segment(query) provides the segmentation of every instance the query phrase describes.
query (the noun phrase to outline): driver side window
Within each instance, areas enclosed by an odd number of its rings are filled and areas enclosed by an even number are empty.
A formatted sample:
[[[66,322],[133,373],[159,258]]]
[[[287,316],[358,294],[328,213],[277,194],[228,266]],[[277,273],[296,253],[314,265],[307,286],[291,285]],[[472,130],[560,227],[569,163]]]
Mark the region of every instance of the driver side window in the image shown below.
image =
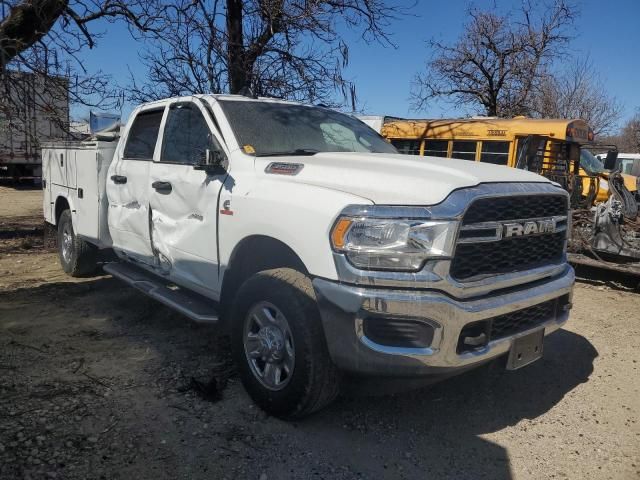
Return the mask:
[[[194,165],[200,165],[205,162],[207,149],[214,151],[222,151],[200,111],[196,106],[188,102],[171,105],[165,127],[160,162]]]

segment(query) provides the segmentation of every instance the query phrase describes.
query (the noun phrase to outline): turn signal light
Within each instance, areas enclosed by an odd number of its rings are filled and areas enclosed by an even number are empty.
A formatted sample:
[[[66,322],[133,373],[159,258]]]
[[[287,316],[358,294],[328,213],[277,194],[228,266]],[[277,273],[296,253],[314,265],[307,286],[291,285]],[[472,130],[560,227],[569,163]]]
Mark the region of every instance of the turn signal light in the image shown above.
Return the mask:
[[[347,218],[341,218],[335,225],[331,234],[332,243],[334,248],[339,249],[343,248],[345,244],[345,237],[348,230],[352,223],[352,220]]]

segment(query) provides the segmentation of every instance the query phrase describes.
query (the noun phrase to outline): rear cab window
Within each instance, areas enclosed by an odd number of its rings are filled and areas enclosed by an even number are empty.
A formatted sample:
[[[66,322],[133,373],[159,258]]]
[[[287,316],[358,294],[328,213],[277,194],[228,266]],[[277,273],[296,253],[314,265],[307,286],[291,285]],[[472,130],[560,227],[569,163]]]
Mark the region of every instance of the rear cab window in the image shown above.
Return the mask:
[[[124,150],[124,159],[141,160],[152,160],[158,136],[164,108],[144,111],[137,114],[129,131],[126,144]]]

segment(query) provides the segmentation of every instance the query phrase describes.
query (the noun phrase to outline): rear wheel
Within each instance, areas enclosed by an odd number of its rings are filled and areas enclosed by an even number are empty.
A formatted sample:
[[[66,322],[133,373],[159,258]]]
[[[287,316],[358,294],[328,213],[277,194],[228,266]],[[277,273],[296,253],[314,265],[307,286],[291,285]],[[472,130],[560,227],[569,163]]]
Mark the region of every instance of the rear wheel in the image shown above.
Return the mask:
[[[58,234],[57,239],[59,256],[61,265],[66,273],[74,277],[85,276],[95,271],[97,264],[96,260],[97,256],[97,251],[96,247],[76,236],[73,228],[72,219],[70,210],[64,210],[60,216],[58,223]]]
[[[337,396],[339,389],[339,373],[329,356],[312,285],[308,277],[294,270],[283,268],[258,273],[245,282],[239,290],[233,309],[232,345],[234,356],[243,384],[251,397],[267,413],[283,418],[301,418],[327,405]]]

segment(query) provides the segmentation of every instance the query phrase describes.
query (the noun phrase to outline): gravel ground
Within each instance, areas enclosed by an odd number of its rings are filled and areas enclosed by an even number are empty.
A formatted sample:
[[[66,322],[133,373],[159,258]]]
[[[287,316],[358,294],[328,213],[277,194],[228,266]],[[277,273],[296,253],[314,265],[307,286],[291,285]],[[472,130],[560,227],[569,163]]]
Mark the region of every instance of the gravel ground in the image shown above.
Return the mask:
[[[55,252],[42,243],[41,191],[0,188],[0,479],[29,478],[277,479],[288,478],[386,479],[390,478],[515,479],[565,478],[630,479],[640,478],[640,352],[640,295],[606,282],[579,283],[576,288],[573,313],[567,327],[547,338],[544,359],[516,372],[506,372],[494,364],[421,390],[393,396],[343,397],[327,409],[302,422],[288,423],[267,416],[252,404],[229,366],[226,344],[211,327],[196,325],[106,276],[77,281],[61,273]]]

